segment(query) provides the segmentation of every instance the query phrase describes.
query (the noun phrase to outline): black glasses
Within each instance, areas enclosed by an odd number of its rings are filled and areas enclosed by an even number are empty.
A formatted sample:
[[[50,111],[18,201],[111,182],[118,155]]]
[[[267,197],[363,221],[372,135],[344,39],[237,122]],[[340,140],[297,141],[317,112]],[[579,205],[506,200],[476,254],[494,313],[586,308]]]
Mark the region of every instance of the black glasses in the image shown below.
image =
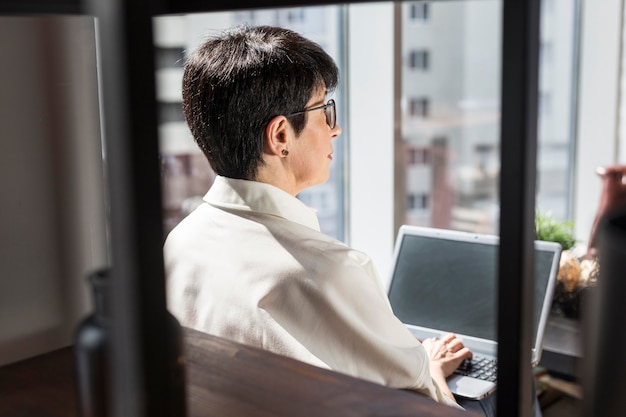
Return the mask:
[[[289,117],[300,114],[316,110],[323,109],[325,113],[326,122],[330,129],[334,129],[336,125],[336,113],[335,100],[331,99],[324,105],[318,106],[313,108],[307,109],[289,114],[284,117]]]

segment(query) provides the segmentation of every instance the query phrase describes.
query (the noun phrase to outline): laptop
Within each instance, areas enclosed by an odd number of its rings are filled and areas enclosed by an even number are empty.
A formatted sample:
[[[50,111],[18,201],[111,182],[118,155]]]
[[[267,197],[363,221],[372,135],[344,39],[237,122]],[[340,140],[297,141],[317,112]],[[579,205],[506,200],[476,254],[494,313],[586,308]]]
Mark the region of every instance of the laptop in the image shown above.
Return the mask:
[[[471,399],[482,399],[496,389],[497,343],[497,265],[499,236],[403,225],[399,230],[394,249],[392,272],[388,292],[390,302],[395,314],[419,340],[455,333],[474,354],[474,361],[480,360],[492,370],[480,371],[477,363],[464,363],[457,372],[448,378],[448,386],[454,395]],[[545,327],[551,307],[562,246],[553,242],[535,241],[535,303],[532,327],[533,331],[532,361],[531,366],[539,364]]]

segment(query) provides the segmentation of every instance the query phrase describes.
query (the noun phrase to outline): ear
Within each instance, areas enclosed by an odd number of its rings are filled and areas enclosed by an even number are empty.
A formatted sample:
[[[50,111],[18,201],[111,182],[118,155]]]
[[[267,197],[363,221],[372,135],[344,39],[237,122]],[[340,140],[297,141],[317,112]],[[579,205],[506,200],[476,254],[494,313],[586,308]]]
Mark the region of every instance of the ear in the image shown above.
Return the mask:
[[[289,143],[289,137],[291,130],[291,126],[288,121],[284,116],[276,116],[268,123],[265,129],[265,147],[267,152],[273,155],[281,156],[283,150],[288,150]]]

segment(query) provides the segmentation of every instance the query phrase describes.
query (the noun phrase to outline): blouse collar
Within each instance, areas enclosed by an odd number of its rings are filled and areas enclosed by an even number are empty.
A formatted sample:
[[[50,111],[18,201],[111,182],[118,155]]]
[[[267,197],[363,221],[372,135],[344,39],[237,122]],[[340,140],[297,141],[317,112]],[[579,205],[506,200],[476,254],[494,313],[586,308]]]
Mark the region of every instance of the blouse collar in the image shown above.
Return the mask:
[[[262,213],[277,216],[308,227],[320,231],[319,222],[315,210],[281,189],[272,185],[255,181],[228,178],[221,176],[217,176],[213,184],[203,199],[213,206],[231,209]]]

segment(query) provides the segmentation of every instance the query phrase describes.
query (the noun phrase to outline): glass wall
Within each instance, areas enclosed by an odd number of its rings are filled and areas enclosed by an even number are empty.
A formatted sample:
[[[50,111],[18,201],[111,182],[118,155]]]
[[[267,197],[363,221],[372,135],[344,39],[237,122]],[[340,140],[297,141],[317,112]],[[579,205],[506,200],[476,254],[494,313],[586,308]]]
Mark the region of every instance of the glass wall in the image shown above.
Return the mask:
[[[500,121],[501,22],[502,1],[406,2],[402,5],[402,41],[401,74],[402,80],[401,117],[404,170],[396,182],[402,185],[405,199],[395,201],[405,206],[401,223],[497,234],[499,221]],[[539,143],[537,183],[537,208],[561,220],[571,219],[570,202],[571,163],[573,150],[573,103],[574,91],[573,66],[576,47],[574,19],[575,1],[544,0],[542,6],[539,108]]]
[[[244,24],[251,25],[272,25],[290,28],[316,42],[334,58],[342,74],[345,73],[342,51],[343,43],[342,30],[342,6],[290,8],[159,17],[155,19],[155,38],[160,126],[159,130],[163,180],[165,232],[169,231],[202,200],[203,196],[210,187],[215,176],[204,156],[196,146],[184,121],[181,106],[182,67],[186,54],[193,50],[203,38],[228,28]],[[321,227],[324,232],[339,239],[344,240],[345,222],[345,134],[333,141],[334,153],[330,179],[327,183],[304,191],[298,197],[305,203],[316,208]],[[332,96],[337,104],[338,123],[343,126],[345,111],[342,84]]]
[[[354,235],[369,227],[348,221],[363,205],[361,201],[376,199],[376,194],[360,200],[354,196],[358,178],[348,178],[350,167],[369,157],[362,153],[363,146],[376,151],[379,160],[381,143],[387,140],[392,147],[395,135],[371,137],[356,127],[382,123],[353,110],[363,104],[355,96],[356,91],[377,90],[376,85],[390,80],[368,79],[366,83],[347,80],[365,69],[353,62],[364,62],[380,68],[388,66],[400,83],[399,104],[388,129],[391,133],[398,124],[400,139],[395,141],[395,169],[380,168],[388,165],[375,162],[378,176],[389,177],[396,189],[395,197],[381,203],[394,207],[396,224],[411,224],[497,234],[499,218],[501,22],[502,0],[472,0],[436,2],[400,2],[394,7],[396,18],[394,24],[393,14],[380,13],[372,17],[382,21],[368,26],[378,39],[391,39],[383,50],[399,51],[396,60],[375,56],[373,45],[364,45],[363,36],[348,36],[348,27],[354,11],[368,8],[386,10],[384,4],[273,9],[159,17],[155,19],[155,34],[166,233],[196,206],[213,181],[214,174],[193,141],[182,117],[180,87],[184,58],[204,37],[239,24],[267,24],[288,27],[319,43],[339,64],[342,80],[334,96],[344,134],[334,142],[335,154],[329,183],[304,191],[299,197],[307,204],[317,208],[322,230],[338,239],[358,244],[364,239]],[[574,147],[575,77],[577,42],[575,15],[578,0],[559,1],[543,0],[542,9],[539,108],[539,146],[537,184],[537,208],[561,221],[572,219],[572,177]],[[365,238],[375,240],[382,239],[367,232]],[[379,114],[389,110],[380,107]]]

